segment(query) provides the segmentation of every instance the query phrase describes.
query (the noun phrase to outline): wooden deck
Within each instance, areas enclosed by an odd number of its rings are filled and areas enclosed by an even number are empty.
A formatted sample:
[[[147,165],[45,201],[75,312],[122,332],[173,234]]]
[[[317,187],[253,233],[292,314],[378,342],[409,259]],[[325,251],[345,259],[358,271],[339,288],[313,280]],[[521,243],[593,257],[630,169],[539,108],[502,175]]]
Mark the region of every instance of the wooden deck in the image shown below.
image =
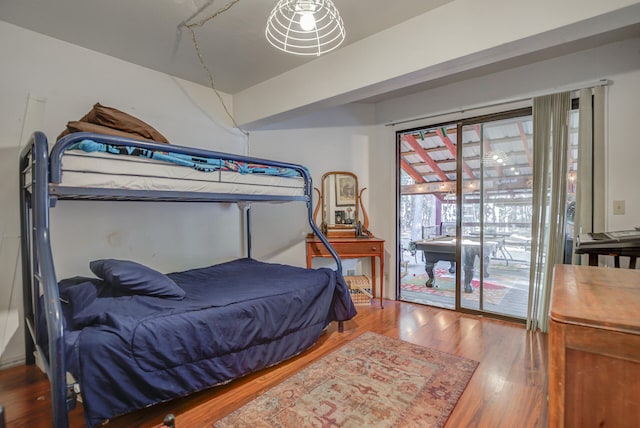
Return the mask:
[[[488,270],[490,275],[484,279],[487,286],[485,292],[491,296],[483,299],[483,308],[486,312],[499,314],[521,319],[526,319],[529,290],[529,261],[530,253],[517,247],[512,248],[506,247],[508,251],[491,258]],[[401,287],[401,294],[400,299],[404,301],[450,309],[455,309],[455,294],[450,288],[456,277],[448,272],[450,262],[442,261],[436,265],[436,287],[430,289],[418,287]],[[401,284],[409,282],[415,283],[425,276],[425,266],[421,259],[421,255],[419,251],[415,256],[405,256],[406,264],[402,266],[403,274]],[[470,309],[479,310],[479,302],[478,289],[473,296],[462,292],[462,306]],[[449,287],[441,288],[437,287],[440,277],[440,283],[445,283]],[[474,273],[474,281],[478,281],[478,266]]]

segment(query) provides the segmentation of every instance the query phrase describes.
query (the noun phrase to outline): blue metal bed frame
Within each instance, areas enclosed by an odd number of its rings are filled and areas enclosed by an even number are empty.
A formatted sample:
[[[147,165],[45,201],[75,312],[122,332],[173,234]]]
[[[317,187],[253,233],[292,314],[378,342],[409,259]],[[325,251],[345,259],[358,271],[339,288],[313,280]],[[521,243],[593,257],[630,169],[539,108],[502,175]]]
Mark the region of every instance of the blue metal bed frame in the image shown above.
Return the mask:
[[[202,202],[273,202],[302,201],[306,203],[309,225],[326,247],[337,264],[337,273],[342,277],[342,264],[338,255],[313,221],[312,192],[312,179],[307,169],[299,165],[199,149],[129,139],[90,133],[76,133],[65,136],[55,144],[49,156],[48,138],[41,132],[35,132],[20,156],[20,188],[21,244],[24,314],[25,318],[25,348],[27,364],[35,364],[34,351],[38,353],[51,384],[53,427],[58,428],[68,428],[68,411],[75,407],[76,395],[72,385],[67,385],[66,372],[63,318],[50,240],[49,223],[49,208],[54,207],[57,200],[100,200]],[[123,145],[204,157],[211,157],[242,162],[254,163],[281,168],[288,168],[298,171],[304,180],[304,196],[261,195],[172,191],[150,191],[70,187],[58,186],[62,179],[62,156],[69,146],[84,139],[90,139],[101,143]],[[45,314],[49,353],[39,346],[37,339],[42,333],[36,320]],[[249,258],[251,254],[250,207],[247,211],[247,248]],[[44,309],[40,301],[40,294],[44,295]],[[339,321],[339,331],[343,332],[343,322]],[[28,182],[26,174],[30,172],[32,177]]]

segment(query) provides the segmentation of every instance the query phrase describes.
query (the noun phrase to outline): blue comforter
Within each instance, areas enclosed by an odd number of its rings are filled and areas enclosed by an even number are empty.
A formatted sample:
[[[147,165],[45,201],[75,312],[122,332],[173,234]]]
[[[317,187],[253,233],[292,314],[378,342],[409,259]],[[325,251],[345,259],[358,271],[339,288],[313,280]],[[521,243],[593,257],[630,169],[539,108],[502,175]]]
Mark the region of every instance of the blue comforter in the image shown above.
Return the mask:
[[[93,152],[99,152],[117,155],[135,156],[167,162],[188,167],[204,172],[212,172],[220,170],[227,171],[234,171],[243,174],[260,174],[287,177],[300,177],[300,172],[287,168],[280,168],[253,163],[241,162],[216,158],[210,158],[188,155],[166,151],[152,150],[143,148],[102,143],[92,140],[86,139],[69,146],[68,150],[79,150],[90,153]]]
[[[109,418],[219,384],[269,366],[296,355],[315,343],[328,322],[351,319],[356,313],[344,281],[331,269],[308,269],[265,263],[250,259],[241,259],[226,263],[167,275],[187,293],[183,300],[124,294],[103,281],[93,278],[73,278],[59,283],[66,325],[67,368],[80,383],[86,420],[89,427]]]

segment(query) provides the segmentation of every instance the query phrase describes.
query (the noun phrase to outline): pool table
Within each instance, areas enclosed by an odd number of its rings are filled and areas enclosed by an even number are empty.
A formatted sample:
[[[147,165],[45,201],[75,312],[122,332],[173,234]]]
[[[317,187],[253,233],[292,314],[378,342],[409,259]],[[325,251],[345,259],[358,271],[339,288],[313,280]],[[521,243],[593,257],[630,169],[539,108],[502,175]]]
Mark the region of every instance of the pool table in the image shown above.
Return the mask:
[[[449,269],[451,273],[455,272],[456,252],[456,238],[451,236],[439,236],[434,238],[420,241],[415,241],[416,249],[424,252],[425,268],[429,278],[426,283],[427,288],[436,286],[433,268],[438,261],[448,261],[452,264]],[[464,273],[464,291],[471,294],[473,290],[471,283],[473,275],[475,259],[480,257],[480,244],[479,240],[468,238],[464,238],[462,242],[462,261]],[[489,277],[488,268],[491,254],[495,253],[499,246],[499,241],[485,240],[484,247],[483,261],[484,277]]]

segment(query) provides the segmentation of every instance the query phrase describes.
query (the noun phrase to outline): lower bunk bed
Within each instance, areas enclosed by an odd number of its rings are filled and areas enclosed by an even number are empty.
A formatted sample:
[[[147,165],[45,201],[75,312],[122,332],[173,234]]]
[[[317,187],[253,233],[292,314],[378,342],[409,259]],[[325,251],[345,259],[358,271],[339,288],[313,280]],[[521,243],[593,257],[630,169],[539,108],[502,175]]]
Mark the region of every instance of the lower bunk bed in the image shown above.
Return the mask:
[[[355,317],[356,311],[343,277],[340,259],[313,222],[310,175],[305,167],[266,160],[84,133],[68,135],[50,149],[44,134],[36,132],[21,157],[21,226],[27,363],[34,363],[36,353],[51,382],[53,427],[68,427],[68,411],[75,406],[77,395],[81,396],[87,426],[94,427],[111,418],[225,383],[295,356],[312,346],[331,322],[338,322],[342,332],[342,322]],[[130,260],[102,259],[87,262],[95,277],[84,276],[57,280],[49,236],[49,212],[58,199],[217,202],[274,202],[305,201],[310,225],[336,260],[336,269],[311,269],[259,261],[251,258],[249,241],[247,257],[205,267],[165,274]],[[77,178],[81,175],[96,176],[94,171],[66,174],[63,165],[69,147],[86,140],[107,146],[133,147],[117,151],[124,153],[143,152],[155,159],[173,153],[203,162],[232,166],[224,171],[228,176],[245,164],[253,172],[274,169],[293,176],[276,177],[278,181],[291,180],[293,185],[279,183],[274,188],[272,176],[258,184],[255,192],[250,190],[260,178],[247,179],[224,178],[225,182],[244,184],[190,189],[166,187],[150,190],[135,184],[145,179],[138,165],[124,182],[107,177],[109,185],[93,183],[87,187]],[[123,172],[119,166],[116,173],[122,177]]]
[[[349,305],[348,290],[332,269],[315,270],[262,262],[246,258],[207,267],[165,275],[133,262],[117,260],[97,260],[91,263],[91,269],[99,278],[71,278],[60,282],[60,296],[65,323],[65,343],[67,370],[79,384],[87,426],[95,426],[110,418],[220,384],[290,358],[309,348],[316,342],[329,322],[343,318]]]

